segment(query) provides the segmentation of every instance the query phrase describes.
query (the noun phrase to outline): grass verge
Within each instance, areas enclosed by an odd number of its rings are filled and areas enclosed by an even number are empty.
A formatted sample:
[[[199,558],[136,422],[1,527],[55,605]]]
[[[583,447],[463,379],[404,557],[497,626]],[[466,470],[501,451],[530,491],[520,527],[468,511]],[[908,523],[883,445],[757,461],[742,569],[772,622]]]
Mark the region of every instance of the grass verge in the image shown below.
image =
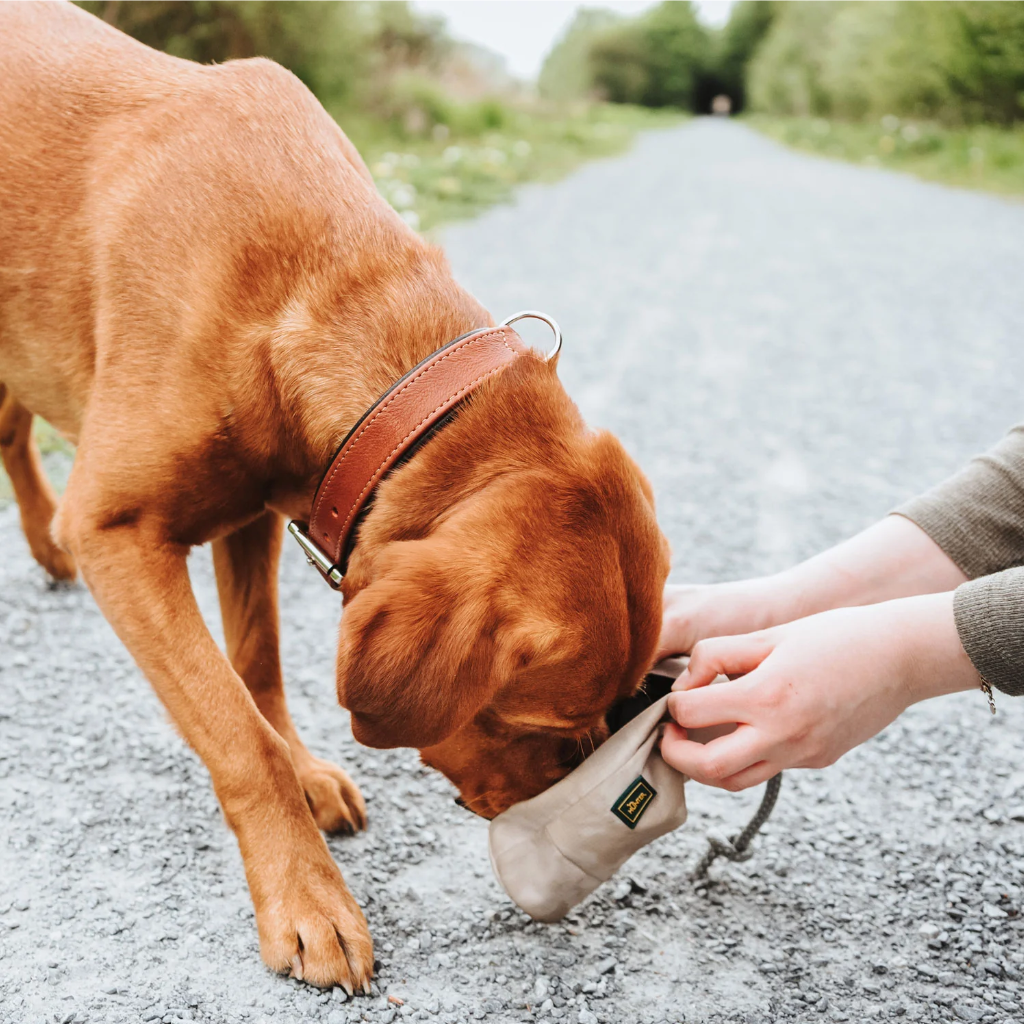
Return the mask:
[[[425,232],[447,222],[470,217],[495,204],[509,201],[516,186],[529,181],[555,181],[586,160],[613,155],[626,149],[640,130],[668,127],[684,120],[680,114],[612,104],[599,104],[570,108],[502,110],[499,128],[464,135],[445,126],[436,126],[427,138],[382,131],[378,123],[368,120],[339,119],[369,166],[382,195],[412,227]],[[64,479],[59,462],[67,463],[75,450],[49,424],[37,417],[33,428],[52,477]],[[0,467],[0,508],[13,498],[10,481]]]
[[[640,130],[668,127],[684,120],[680,114],[612,104],[597,104],[568,109],[514,109],[504,112],[501,127],[464,137],[439,124],[427,138],[379,135],[370,124],[341,122],[362,153],[384,198],[416,229],[426,231],[441,224],[473,216],[492,205],[510,200],[515,186],[529,181],[550,181],[558,179],[586,160],[613,155],[626,149]]]
[[[1007,128],[985,125],[953,129],[932,123],[887,116],[876,122],[851,123],[819,118],[782,118],[763,115],[749,115],[743,120],[757,130],[793,148],[835,158],[911,173],[924,179],[1011,196],[1024,196],[1024,125]]]

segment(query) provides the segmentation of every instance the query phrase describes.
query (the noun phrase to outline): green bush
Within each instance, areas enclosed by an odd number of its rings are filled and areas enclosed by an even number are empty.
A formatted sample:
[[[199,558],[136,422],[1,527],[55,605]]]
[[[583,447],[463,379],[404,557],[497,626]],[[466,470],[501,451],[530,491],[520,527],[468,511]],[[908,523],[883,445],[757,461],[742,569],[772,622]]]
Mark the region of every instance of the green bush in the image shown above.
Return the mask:
[[[664,2],[631,20],[582,11],[549,56],[539,81],[543,95],[561,98],[600,95],[612,101],[706,111],[715,92],[727,92],[737,110],[749,103],[756,109],[777,115],[859,118],[890,114],[960,123],[1009,123],[1024,119],[1024,0],[878,0],[836,0],[828,3],[743,0],[734,6],[728,24],[718,33],[703,29],[688,2]]]
[[[778,4],[772,0],[740,0],[732,9],[729,20],[720,33],[713,59],[713,67],[715,74],[714,91],[730,95],[734,111],[742,110],[747,104],[747,72],[751,60],[772,24]]]
[[[580,8],[565,33],[552,49],[545,60],[538,79],[538,92],[546,99],[560,101],[593,98],[595,89],[590,61],[590,52],[595,39],[608,29],[622,22],[621,16],[605,8]]]
[[[490,96],[477,100],[457,100],[434,79],[417,72],[405,72],[394,75],[364,112],[377,121],[377,134],[383,133],[398,139],[414,139],[432,136],[442,140],[450,136],[473,137],[504,128],[511,116],[509,105],[498,97]]]
[[[795,2],[776,5],[771,26],[749,65],[749,82],[752,104],[756,109],[774,114],[855,119],[888,114],[940,120],[950,123],[990,122],[1007,124],[1024,118],[1024,1],[990,2],[971,0],[859,2],[850,0],[830,3]]]
[[[633,101],[654,107],[673,106],[685,109],[693,109],[699,81],[710,63],[711,41],[709,34],[699,22],[690,3],[682,0],[670,0],[655,6],[638,21],[644,48],[647,80],[644,92]]]
[[[639,104],[651,107],[674,106],[692,110],[699,92],[701,80],[711,66],[712,43],[709,34],[698,21],[689,0],[668,0],[633,19],[621,19],[582,10],[565,36],[547,58],[540,80],[542,94],[560,98],[598,96],[613,102]]]
[[[842,4],[793,2],[782,5],[763,41],[753,56],[749,70],[749,89],[751,106],[759,110],[783,112],[801,115],[828,113],[828,101],[821,82],[821,56],[826,47],[827,33],[835,15],[831,8]]]
[[[646,101],[650,90],[649,56],[647,46],[648,41],[639,23],[632,22],[610,28],[599,34],[592,40],[588,57],[592,90],[604,99],[614,103],[628,103],[654,106]]]

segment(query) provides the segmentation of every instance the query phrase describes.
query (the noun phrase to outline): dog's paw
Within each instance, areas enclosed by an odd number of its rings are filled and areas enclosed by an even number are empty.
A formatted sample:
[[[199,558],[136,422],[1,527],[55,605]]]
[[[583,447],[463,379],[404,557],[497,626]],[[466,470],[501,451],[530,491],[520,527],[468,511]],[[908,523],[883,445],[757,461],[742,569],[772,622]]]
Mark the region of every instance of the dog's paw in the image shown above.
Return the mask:
[[[330,762],[311,756],[308,761],[297,766],[297,775],[306,795],[307,801],[319,828],[327,832],[354,832],[365,828],[367,820],[365,802],[358,788],[346,772]]]
[[[286,891],[277,899],[267,901],[256,913],[262,958],[270,968],[320,987],[342,986],[350,996],[358,991],[369,995],[374,965],[373,944],[364,915],[347,888],[336,866],[330,861],[333,872],[325,868],[305,877],[293,878]]]
[[[75,560],[69,553],[56,545],[48,535],[29,538],[31,552],[34,558],[54,580],[63,581],[69,581],[75,579],[77,572]]]

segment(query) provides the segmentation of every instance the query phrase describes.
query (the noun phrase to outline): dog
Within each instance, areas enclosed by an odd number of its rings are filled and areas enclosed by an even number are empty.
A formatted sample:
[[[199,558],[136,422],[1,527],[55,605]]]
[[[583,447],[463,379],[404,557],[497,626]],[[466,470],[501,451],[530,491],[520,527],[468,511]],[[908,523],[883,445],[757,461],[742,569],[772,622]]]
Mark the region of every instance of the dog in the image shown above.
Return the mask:
[[[365,827],[364,800],[346,772],[308,752],[288,716],[278,650],[277,569],[285,519],[309,520],[314,493],[340,443],[368,406],[413,366],[456,336],[494,324],[486,309],[455,283],[442,254],[419,238],[380,198],[356,149],[306,88],[291,73],[262,58],[205,67],[151,50],[70,4],[0,4],[0,443],[31,552],[57,580],[81,576],[188,742],[202,758],[242,853],[265,963],[316,985],[367,991],[374,967],[371,937],[320,832]],[[467,806],[488,818],[547,787],[570,770],[584,744],[601,742],[607,708],[637,687],[655,654],[669,556],[647,480],[613,436],[588,429],[557,379],[554,364],[526,351],[455,410],[455,416],[382,482],[359,528],[343,582],[336,685],[358,741],[377,747],[411,746],[452,781]],[[190,587],[185,558],[193,545],[212,543],[227,653],[212,640]],[[29,427],[38,413],[78,446],[72,472],[59,503],[44,478]]]

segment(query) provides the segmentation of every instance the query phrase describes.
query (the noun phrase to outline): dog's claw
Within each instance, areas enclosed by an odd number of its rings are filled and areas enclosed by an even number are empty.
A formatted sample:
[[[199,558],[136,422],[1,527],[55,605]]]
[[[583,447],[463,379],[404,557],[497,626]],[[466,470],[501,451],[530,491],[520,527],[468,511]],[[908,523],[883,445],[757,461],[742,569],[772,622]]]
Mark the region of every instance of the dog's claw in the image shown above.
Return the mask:
[[[344,981],[346,982],[342,982],[342,987],[346,992],[349,998],[353,997],[354,993],[353,987],[350,982]]]
[[[292,977],[298,980],[303,980],[303,967],[301,955],[300,953],[296,953],[292,959],[291,964],[291,977]]]
[[[305,792],[308,804],[319,827],[324,831],[352,835],[366,826],[366,813],[365,802],[357,787],[345,771],[332,763],[307,755],[307,759],[296,770]]]

